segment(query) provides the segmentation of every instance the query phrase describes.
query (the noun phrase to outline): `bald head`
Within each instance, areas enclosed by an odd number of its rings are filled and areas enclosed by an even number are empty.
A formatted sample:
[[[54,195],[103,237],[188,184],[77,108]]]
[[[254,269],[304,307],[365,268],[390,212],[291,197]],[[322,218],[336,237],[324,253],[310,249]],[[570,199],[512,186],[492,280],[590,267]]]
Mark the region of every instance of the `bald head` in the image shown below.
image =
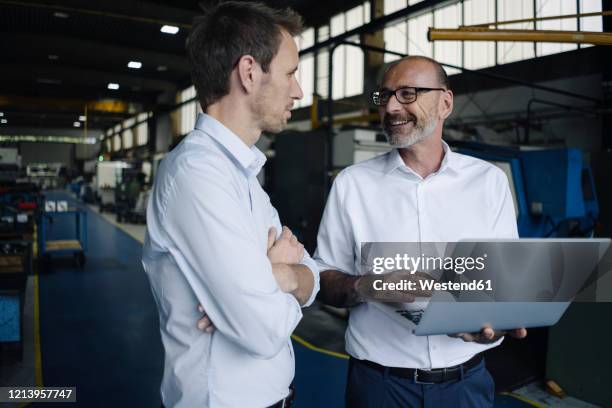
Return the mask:
[[[442,87],[446,89],[450,89],[448,77],[443,67],[438,62],[431,58],[424,56],[407,56],[397,61],[388,67],[384,75],[385,80],[389,76],[403,76],[407,70],[411,77],[412,75],[416,74],[423,80],[425,80],[433,86],[431,87]]]

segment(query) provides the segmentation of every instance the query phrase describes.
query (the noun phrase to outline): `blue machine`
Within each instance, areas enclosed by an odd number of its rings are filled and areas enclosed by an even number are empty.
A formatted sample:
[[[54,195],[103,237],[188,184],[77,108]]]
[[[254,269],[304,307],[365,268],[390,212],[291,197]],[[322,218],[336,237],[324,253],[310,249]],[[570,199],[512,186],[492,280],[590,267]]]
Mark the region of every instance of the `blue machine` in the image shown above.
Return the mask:
[[[526,150],[475,143],[454,143],[456,151],[488,161],[502,169],[508,177],[517,215],[518,230],[521,237],[551,237],[590,236],[592,232],[599,213],[593,178],[590,167],[583,162],[581,149],[554,149]]]

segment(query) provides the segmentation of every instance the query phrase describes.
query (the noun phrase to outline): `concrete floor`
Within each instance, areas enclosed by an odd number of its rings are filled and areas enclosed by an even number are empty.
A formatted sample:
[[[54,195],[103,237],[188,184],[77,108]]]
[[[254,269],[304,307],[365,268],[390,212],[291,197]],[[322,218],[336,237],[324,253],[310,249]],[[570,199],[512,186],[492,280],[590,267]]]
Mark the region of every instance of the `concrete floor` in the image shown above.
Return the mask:
[[[340,353],[345,353],[344,335],[346,328],[347,320],[328,312],[318,300],[310,307],[303,310],[304,316],[302,320],[295,331],[296,335],[317,347]],[[94,205],[87,206],[93,211],[98,213],[107,221],[124,231],[129,235],[141,243],[143,243],[146,230],[146,226],[142,224],[117,223],[115,214],[104,212],[100,214],[98,206]]]

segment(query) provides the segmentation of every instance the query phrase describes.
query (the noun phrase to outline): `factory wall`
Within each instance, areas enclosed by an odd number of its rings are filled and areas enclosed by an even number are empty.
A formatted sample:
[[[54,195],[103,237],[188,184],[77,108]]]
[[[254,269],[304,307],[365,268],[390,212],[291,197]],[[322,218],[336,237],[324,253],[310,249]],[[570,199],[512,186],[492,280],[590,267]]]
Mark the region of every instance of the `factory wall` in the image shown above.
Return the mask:
[[[169,114],[161,114],[156,117],[156,129],[155,152],[163,152],[168,151],[170,146],[172,142],[172,128],[171,119]]]
[[[525,122],[529,101],[535,99],[575,108],[586,110],[586,113],[534,101],[531,110],[534,118],[542,118],[530,121],[536,125],[531,127],[529,133],[529,144],[552,147],[568,147],[581,148],[586,154],[602,150],[602,117],[587,112],[592,112],[592,103],[571,97],[538,90],[534,90],[521,86],[514,86],[456,95],[454,111],[447,123],[449,128],[454,128],[459,131],[448,130],[448,136],[498,144],[524,144],[527,136]],[[602,74],[592,74],[583,76],[538,82],[537,84],[602,99]]]
[[[100,154],[101,146],[99,142],[94,144],[80,144],[76,145],[75,150],[75,156],[77,160],[86,160],[94,158]]]
[[[22,142],[19,146],[20,154],[22,158],[22,167],[32,163],[61,163],[68,167],[72,167],[74,163],[74,144],[60,143],[38,143]]]

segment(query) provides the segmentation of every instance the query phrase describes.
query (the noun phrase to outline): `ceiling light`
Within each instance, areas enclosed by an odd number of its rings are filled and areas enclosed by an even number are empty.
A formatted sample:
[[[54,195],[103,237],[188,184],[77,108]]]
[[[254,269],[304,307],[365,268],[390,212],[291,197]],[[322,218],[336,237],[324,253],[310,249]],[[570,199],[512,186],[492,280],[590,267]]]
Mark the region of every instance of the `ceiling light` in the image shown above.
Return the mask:
[[[67,18],[70,16],[67,13],[59,11],[57,11],[53,13],[54,16],[60,18]]]
[[[157,67],[157,71],[163,72],[167,70],[167,67],[163,65],[161,65]]]
[[[79,126],[80,128],[81,124],[79,121],[75,121],[73,124],[73,126],[78,128]]]
[[[119,84],[115,83],[109,83],[107,87],[109,88],[107,89],[115,90],[119,89]]]
[[[160,31],[167,34],[174,34],[178,33],[179,29],[178,27],[169,25],[165,25],[163,26],[162,26]]]
[[[141,68],[142,64],[141,62],[137,61],[130,61],[128,64],[128,68],[139,69]]]
[[[79,117],[79,121],[83,122],[86,121],[86,116],[82,115],[80,116]]]
[[[1,118],[0,123],[5,124],[7,123],[7,119],[2,119]]]
[[[4,115],[4,113],[2,112],[0,112],[0,117],[3,117]]]
[[[58,55],[50,54],[49,56],[48,54],[48,59],[51,60],[58,60],[59,58],[59,56]]]

